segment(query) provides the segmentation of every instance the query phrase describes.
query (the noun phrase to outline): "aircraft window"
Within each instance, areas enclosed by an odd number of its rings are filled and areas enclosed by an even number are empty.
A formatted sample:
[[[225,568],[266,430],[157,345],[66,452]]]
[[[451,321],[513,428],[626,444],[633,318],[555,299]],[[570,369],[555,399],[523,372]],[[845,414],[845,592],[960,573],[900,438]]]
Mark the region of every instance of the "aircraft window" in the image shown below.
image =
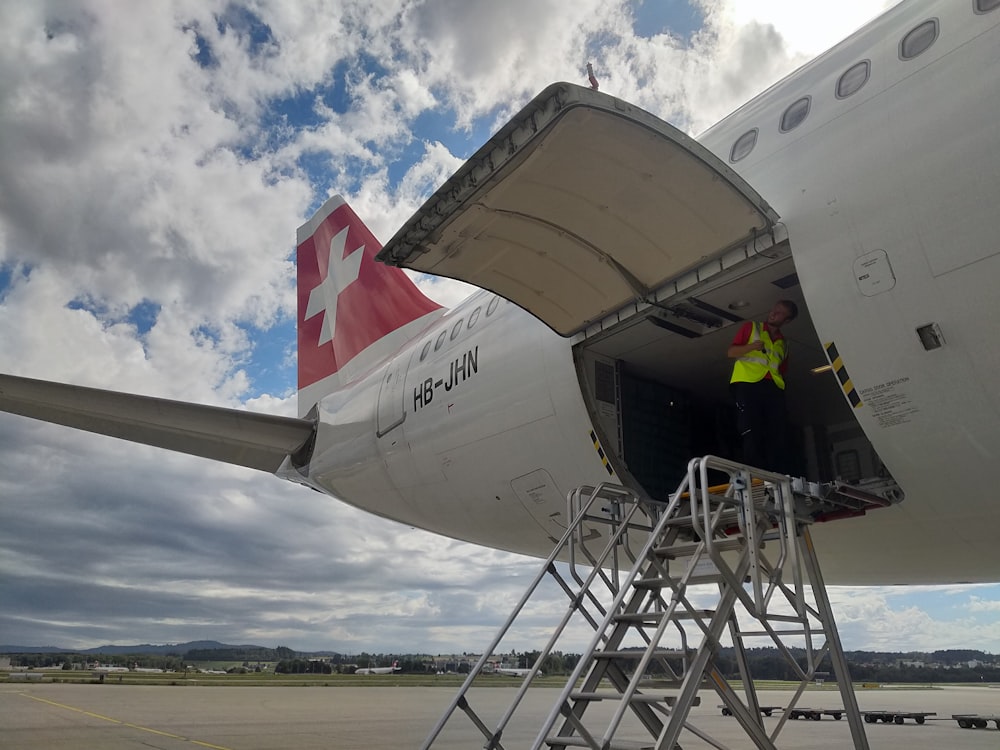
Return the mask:
[[[806,96],[794,102],[787,108],[782,116],[780,124],[780,131],[784,133],[792,130],[802,123],[805,119],[809,112],[812,97]]]
[[[499,296],[495,296],[490,302],[487,308],[486,313],[487,317],[491,316],[496,309],[498,305],[500,300]]]
[[[752,150],[756,143],[759,129],[755,128],[740,136],[734,143],[731,151],[730,158],[730,162],[736,162],[747,156]]]
[[[458,336],[461,331],[464,320],[460,318],[453,327],[451,332],[450,339],[453,340]]]
[[[1000,5],[1000,0],[975,0],[975,13],[980,14],[987,13],[996,10]]]
[[[447,331],[442,331],[439,335],[435,343],[434,348],[435,352],[439,350],[443,344],[447,335]]]
[[[423,362],[429,352],[432,341],[428,340],[425,344],[421,352],[419,360]]]
[[[863,87],[868,80],[870,75],[870,61],[864,60],[852,66],[845,71],[838,80],[836,87],[836,97],[839,99],[844,99],[855,93]]]
[[[468,329],[471,329],[476,323],[480,314],[481,307],[477,307],[470,316],[468,323]]]
[[[908,60],[913,59],[928,49],[934,42],[938,35],[938,19],[929,19],[913,29],[904,36],[899,47],[899,55],[901,59]]]

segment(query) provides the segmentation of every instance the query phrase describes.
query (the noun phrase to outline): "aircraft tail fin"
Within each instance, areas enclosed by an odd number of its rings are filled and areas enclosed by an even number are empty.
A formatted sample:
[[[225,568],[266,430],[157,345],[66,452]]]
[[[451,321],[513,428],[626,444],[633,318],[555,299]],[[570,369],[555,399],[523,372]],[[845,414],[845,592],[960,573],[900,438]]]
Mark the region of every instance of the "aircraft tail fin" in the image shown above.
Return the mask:
[[[444,312],[443,308],[422,294],[401,269],[375,262],[375,256],[382,246],[340,195],[330,198],[298,232],[297,242],[298,332],[298,384],[299,412],[303,417],[320,398],[363,374],[391,354]]]

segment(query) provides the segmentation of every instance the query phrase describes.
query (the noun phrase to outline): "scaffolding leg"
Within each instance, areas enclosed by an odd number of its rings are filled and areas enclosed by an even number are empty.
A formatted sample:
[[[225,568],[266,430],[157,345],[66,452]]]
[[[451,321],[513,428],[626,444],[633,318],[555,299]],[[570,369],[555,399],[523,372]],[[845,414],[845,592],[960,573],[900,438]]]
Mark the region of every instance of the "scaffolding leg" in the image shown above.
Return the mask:
[[[808,526],[804,525],[799,529],[806,554],[804,556],[817,607],[824,615],[824,627],[829,648],[829,653],[853,739],[855,750],[870,750],[845,656],[833,616],[832,610],[818,562]]]

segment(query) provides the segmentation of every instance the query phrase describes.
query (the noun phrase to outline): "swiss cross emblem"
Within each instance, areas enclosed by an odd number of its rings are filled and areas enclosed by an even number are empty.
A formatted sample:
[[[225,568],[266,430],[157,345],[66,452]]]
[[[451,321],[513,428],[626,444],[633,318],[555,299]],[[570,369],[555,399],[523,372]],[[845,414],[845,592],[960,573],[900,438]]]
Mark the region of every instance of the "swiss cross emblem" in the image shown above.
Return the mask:
[[[381,248],[381,244],[347,204],[338,196],[327,201],[314,218],[301,229],[297,255],[299,389],[312,384],[336,372],[372,344],[396,329],[441,307],[424,296],[400,269],[375,262],[374,257]]]

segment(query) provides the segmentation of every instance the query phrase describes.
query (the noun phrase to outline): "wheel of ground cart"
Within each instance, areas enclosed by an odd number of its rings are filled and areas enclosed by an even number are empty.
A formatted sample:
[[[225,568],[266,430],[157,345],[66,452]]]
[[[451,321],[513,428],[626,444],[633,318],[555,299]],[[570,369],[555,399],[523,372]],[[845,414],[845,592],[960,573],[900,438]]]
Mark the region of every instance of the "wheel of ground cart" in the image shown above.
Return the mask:
[[[924,724],[925,722],[925,717],[923,716],[917,716],[916,715],[915,720],[917,724]]]
[[[977,728],[987,728],[988,724],[987,720],[979,719],[974,721],[974,726]]]
[[[958,724],[961,728],[965,728],[967,729],[972,727],[972,722],[967,719],[958,719]]]
[[[765,709],[764,714],[767,717],[771,717],[772,715],[772,711],[770,710],[766,710]]]
[[[815,721],[817,721],[821,720],[821,713],[817,712],[813,712],[810,717],[811,718]]]
[[[864,721],[867,723],[875,723],[876,719],[877,718],[870,714],[865,714],[864,717]]]
[[[731,716],[732,712],[727,707],[723,707],[721,710],[722,715],[725,716]]]
[[[797,711],[792,711],[790,715],[790,719],[795,720],[799,719],[800,715],[801,714]]]
[[[840,720],[842,715],[841,713],[837,712],[838,713],[833,713],[832,715],[835,720]]]
[[[895,716],[893,720],[895,724],[903,724],[904,722],[904,717],[902,716]]]

